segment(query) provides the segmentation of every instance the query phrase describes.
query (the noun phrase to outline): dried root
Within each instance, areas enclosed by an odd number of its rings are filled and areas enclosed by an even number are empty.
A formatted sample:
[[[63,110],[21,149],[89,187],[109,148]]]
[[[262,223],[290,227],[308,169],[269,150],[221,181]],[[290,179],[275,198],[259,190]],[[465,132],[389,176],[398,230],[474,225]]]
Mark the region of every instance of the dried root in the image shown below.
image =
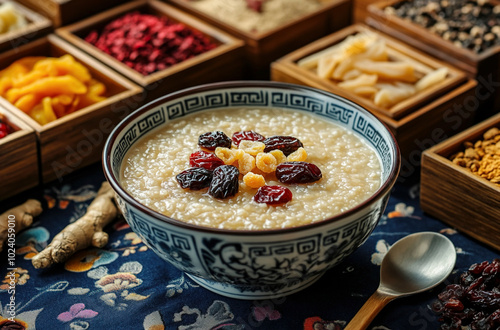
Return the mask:
[[[56,263],[60,263],[65,261],[77,251],[84,249],[90,246],[101,248],[107,244],[108,240],[108,234],[103,231],[104,227],[117,217],[119,212],[114,202],[114,193],[108,182],[104,182],[101,187],[96,197],[88,207],[87,212],[79,219],[73,223],[67,226],[58,234],[57,234],[49,245],[32,259],[32,263],[35,268],[46,268]]]
[[[3,249],[3,245],[8,236],[9,220],[13,219],[15,224],[15,233],[19,233],[23,229],[30,226],[33,222],[33,218],[39,215],[42,211],[41,203],[38,200],[30,199],[22,204],[11,209],[0,215],[0,253]]]

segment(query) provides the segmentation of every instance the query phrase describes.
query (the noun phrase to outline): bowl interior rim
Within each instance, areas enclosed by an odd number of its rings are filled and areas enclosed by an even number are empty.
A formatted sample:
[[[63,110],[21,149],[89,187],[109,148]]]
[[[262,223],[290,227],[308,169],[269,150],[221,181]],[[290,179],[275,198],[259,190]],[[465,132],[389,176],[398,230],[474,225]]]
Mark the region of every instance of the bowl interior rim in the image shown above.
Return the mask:
[[[167,94],[142,106],[124,118],[112,131],[106,141],[103,151],[102,163],[105,177],[116,193],[124,200],[135,208],[157,220],[174,226],[205,233],[254,236],[259,235],[269,235],[301,231],[325,225],[345,219],[361,210],[389,193],[396,181],[400,170],[401,157],[399,147],[394,135],[383,122],[359,104],[335,94],[311,87],[287,83],[269,81],[245,80],[243,81],[229,81],[212,83],[191,87]],[[392,145],[390,149],[393,154],[390,172],[387,178],[373,194],[362,202],[345,211],[328,218],[299,226],[282,228],[251,230],[239,230],[207,227],[189,223],[169,217],[144,205],[133,198],[120,184],[118,179],[114,174],[111,159],[111,150],[121,130],[137,117],[154,108],[177,98],[204,92],[226,89],[235,89],[237,88],[257,88],[262,89],[271,88],[315,93],[327,97],[336,99],[349,105],[381,125],[389,136]]]

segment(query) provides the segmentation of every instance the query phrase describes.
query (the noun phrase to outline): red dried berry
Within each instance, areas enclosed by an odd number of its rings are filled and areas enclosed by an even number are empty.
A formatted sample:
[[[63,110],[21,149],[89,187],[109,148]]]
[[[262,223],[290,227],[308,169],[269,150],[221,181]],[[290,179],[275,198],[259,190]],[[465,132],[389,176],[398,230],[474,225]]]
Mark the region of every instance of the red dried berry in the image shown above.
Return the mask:
[[[303,162],[285,162],[278,165],[275,172],[276,176],[280,182],[285,183],[307,183],[314,182],[322,178],[322,174],[320,169],[315,165],[311,163]]]
[[[147,75],[166,68],[217,47],[209,38],[200,32],[168,18],[136,12],[131,12],[114,20],[108,24],[100,31],[92,31],[86,36],[85,40],[102,51],[110,55],[142,74]]]
[[[212,132],[208,132],[203,134],[199,136],[198,143],[199,146],[209,150],[214,150],[218,147],[230,148],[232,142],[230,138],[223,132],[219,131]]]
[[[259,141],[261,142],[265,140],[265,137],[260,134],[256,132],[251,130],[252,131],[240,131],[233,133],[232,138],[233,143],[237,146],[239,146],[239,143],[244,140],[255,141]]]
[[[500,292],[497,290],[500,283],[500,259],[495,259],[490,263],[486,261],[471,265],[468,270],[460,275],[460,283],[448,285],[438,296],[438,300],[432,306],[434,311],[439,314],[439,318],[444,324],[440,327],[443,329],[500,329]]]
[[[210,185],[208,193],[212,196],[216,198],[222,199],[230,197],[236,195],[239,189],[239,171],[237,167],[230,165],[224,165],[216,168],[213,172],[213,176],[212,181]]]
[[[216,168],[222,165],[224,165],[224,162],[214,154],[212,153],[207,152],[203,151],[199,151],[192,153],[190,156],[190,166],[195,167],[201,167],[212,171]]]
[[[0,119],[0,138],[2,138],[6,136],[12,132],[12,130],[10,126],[9,126]]]
[[[444,306],[445,308],[450,309],[454,311],[462,311],[464,308],[464,306],[461,301],[455,298],[452,298],[447,301]]]
[[[266,0],[246,0],[248,8],[257,12],[260,13],[262,12],[262,8],[263,2]]]
[[[195,167],[186,170],[180,173],[175,177],[180,186],[185,189],[196,190],[200,190],[209,187],[213,176],[213,172],[204,168],[200,167]]]
[[[288,188],[280,186],[261,186],[258,190],[254,197],[254,201],[258,203],[265,203],[269,205],[282,204],[286,203],[292,200],[292,192]]]
[[[276,149],[280,150],[287,156],[299,148],[303,146],[302,142],[298,139],[294,137],[288,136],[273,136],[265,139],[263,142],[265,146],[264,152],[268,152]]]

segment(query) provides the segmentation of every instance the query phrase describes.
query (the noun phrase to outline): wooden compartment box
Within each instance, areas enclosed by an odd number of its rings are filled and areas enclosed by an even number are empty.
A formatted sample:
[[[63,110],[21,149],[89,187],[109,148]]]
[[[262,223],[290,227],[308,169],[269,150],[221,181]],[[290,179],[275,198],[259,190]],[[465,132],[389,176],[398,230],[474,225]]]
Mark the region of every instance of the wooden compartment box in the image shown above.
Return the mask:
[[[115,125],[128,114],[143,104],[142,89],[53,34],[32,42],[13,50],[0,54],[0,69],[6,68],[16,60],[28,56],[42,56],[59,57],[65,54],[69,54],[89,69],[91,76],[105,84],[107,99],[69,114],[45,125],[41,125],[24,112],[17,108],[5,99],[0,96],[0,105],[16,115],[35,130],[39,148],[39,163],[42,183],[61,178],[75,170],[100,160],[105,140]]]
[[[384,12],[385,8],[401,1],[399,0],[382,0],[368,6],[368,16],[366,19],[366,23],[374,28],[406,43],[438,59],[440,59],[464,71],[468,76],[477,80],[479,84],[483,85],[481,94],[486,96],[482,97],[482,103],[487,107],[497,109],[500,105],[500,89],[498,83],[500,80],[500,46],[494,46],[480,53],[476,53],[471,50],[465,49],[454,45],[452,41],[446,40],[438,35],[419,25],[408,20]]]
[[[36,187],[39,183],[39,177],[37,137],[33,128],[32,128],[7,110],[0,107],[0,114],[4,116],[8,125],[12,127],[15,131],[0,140],[0,177],[2,182],[0,192],[0,200],[10,197],[30,188]]]
[[[53,28],[52,22],[45,17],[16,2],[9,0],[0,0],[0,6],[7,2],[11,2],[14,7],[20,14],[24,16],[28,23],[28,25],[24,28],[0,34],[0,52],[15,48],[27,43],[32,40],[46,36]]]
[[[480,241],[500,251],[500,186],[473,173],[468,169],[454,163],[449,159],[452,155],[464,150],[463,142],[470,142],[474,143],[478,140],[482,140],[484,132],[493,127],[500,128],[500,113],[424,151],[422,155],[420,201],[423,211],[441,220]]]
[[[57,34],[63,38],[144,88],[147,93],[147,100],[152,100],[168,93],[192,86],[218,81],[242,79],[243,75],[243,62],[241,58],[243,51],[243,42],[218,29],[206,24],[198,19],[164,3],[154,0],[150,1],[142,0],[128,3],[112,9],[79,22],[56,30]],[[93,30],[101,31],[104,26],[115,19],[133,11],[166,17],[203,33],[218,45],[216,48],[157,72],[145,76],[85,41],[84,38]]]
[[[321,0],[324,4],[319,10],[303,16],[284,25],[263,33],[250,33],[230,25],[192,6],[188,0],[167,0],[171,3],[196,16],[205,21],[209,22],[214,25],[235,36],[245,42],[245,56],[248,67],[246,73],[246,78],[259,79],[268,78],[271,62],[284,55],[315,40],[349,25],[351,23],[353,0]]]
[[[467,79],[464,73],[408,47],[384,34],[375,31],[361,24],[355,24],[316,41],[281,58],[272,64],[271,75],[272,80],[300,84],[325,90],[344,97],[361,105],[373,113],[387,125],[394,134],[400,147],[404,162],[414,168],[420,164],[420,153],[425,149],[441,140],[449,134],[472,125],[474,116],[467,113],[457,124],[449,125],[454,115],[454,106],[463,102],[468,96],[473,97],[474,91],[477,84],[473,79]],[[443,82],[429,88],[387,109],[378,107],[370,100],[357,95],[338,86],[334,81],[321,78],[313,71],[299,66],[298,61],[338,43],[347,37],[363,31],[373,32],[383,39],[395,58],[419,62],[419,64],[433,69],[445,66],[449,70],[447,76]]]
[[[17,0],[26,6],[47,17],[52,21],[55,27],[72,23],[120,4],[128,0]]]

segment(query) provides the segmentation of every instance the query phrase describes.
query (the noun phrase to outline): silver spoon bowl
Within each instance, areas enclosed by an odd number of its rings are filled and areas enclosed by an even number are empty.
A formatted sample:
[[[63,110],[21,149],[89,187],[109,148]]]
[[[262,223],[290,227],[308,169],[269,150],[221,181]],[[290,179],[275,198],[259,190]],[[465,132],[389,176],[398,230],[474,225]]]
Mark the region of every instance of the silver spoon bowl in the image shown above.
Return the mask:
[[[445,280],[453,270],[456,260],[456,251],[454,245],[447,237],[435,232],[421,232],[406,236],[393,244],[383,259],[380,270],[380,284],[377,290],[367,301],[350,322],[344,330],[365,329],[385,305],[394,299],[426,291],[436,286]]]

